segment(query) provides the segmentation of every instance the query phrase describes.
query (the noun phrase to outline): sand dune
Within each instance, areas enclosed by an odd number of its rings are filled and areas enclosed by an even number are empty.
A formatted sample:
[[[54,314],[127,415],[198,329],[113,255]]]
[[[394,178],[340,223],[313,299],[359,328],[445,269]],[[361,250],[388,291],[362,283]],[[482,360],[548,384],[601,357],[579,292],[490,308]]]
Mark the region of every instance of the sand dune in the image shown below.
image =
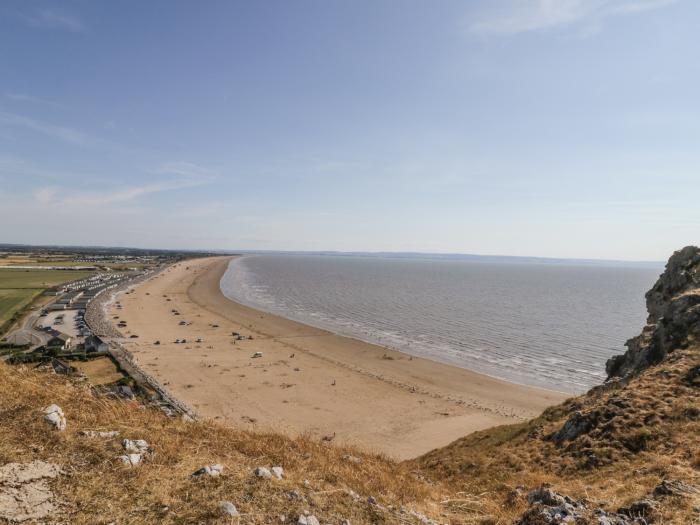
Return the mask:
[[[221,292],[218,285],[230,259],[219,257],[181,262],[119,297],[123,309],[112,308],[110,315],[127,321],[125,344],[146,371],[154,375],[176,395],[204,417],[228,420],[231,424],[294,433],[306,432],[337,442],[355,445],[400,459],[412,457],[444,445],[472,431],[532,417],[547,406],[563,400],[563,394],[512,384],[470,371],[406,355],[281,318],[229,301]],[[231,332],[239,332],[248,339],[235,342]],[[174,344],[175,339],[187,339],[186,344]],[[260,351],[263,357],[251,357]]]

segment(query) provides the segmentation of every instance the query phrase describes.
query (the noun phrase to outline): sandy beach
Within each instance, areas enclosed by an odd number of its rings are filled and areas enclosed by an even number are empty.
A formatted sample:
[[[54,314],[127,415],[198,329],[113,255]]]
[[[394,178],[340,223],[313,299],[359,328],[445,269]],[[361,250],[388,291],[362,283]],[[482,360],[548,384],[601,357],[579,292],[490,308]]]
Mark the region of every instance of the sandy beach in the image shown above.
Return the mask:
[[[223,295],[218,286],[231,258],[218,257],[180,262],[118,297],[123,308],[111,307],[109,316],[114,324],[126,320],[124,346],[133,353],[144,370],[160,380],[173,393],[203,417],[223,420],[237,426],[294,433],[305,433],[337,443],[350,444],[399,459],[411,458],[446,444],[470,432],[535,416],[548,406],[565,399],[564,394],[513,384],[467,370],[414,357],[308,326],[235,303]],[[233,331],[251,339],[234,342]],[[186,344],[174,344],[175,339],[186,339]]]

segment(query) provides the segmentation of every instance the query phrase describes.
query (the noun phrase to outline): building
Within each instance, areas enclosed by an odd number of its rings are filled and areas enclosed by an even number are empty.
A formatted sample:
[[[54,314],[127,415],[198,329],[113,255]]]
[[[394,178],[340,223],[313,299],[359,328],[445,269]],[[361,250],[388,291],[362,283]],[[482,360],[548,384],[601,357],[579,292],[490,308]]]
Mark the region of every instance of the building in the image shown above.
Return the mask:
[[[106,343],[99,337],[95,335],[89,335],[85,340],[85,348],[86,352],[107,352],[109,348],[107,343]]]
[[[71,348],[72,339],[68,334],[59,333],[51,337],[48,341],[45,346],[48,348],[55,348],[63,350],[66,350]]]
[[[52,360],[38,364],[36,368],[37,370],[46,371],[52,371],[57,374],[68,375],[75,371],[75,369],[63,361],[55,358],[50,359]]]

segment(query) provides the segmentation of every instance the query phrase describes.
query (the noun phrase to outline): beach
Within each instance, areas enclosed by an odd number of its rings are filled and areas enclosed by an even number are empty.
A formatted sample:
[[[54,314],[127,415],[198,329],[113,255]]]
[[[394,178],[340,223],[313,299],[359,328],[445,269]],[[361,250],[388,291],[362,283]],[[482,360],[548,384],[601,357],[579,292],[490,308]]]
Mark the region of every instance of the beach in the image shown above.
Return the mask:
[[[304,433],[334,443],[349,444],[398,459],[413,458],[472,432],[496,425],[514,423],[538,415],[544,408],[564,400],[565,394],[511,383],[463,369],[415,357],[265,313],[231,301],[222,294],[219,284],[231,257],[214,257],[179,262],[117,297],[122,309],[113,304],[108,314],[114,324],[126,320],[123,343],[143,368],[202,417],[219,420],[233,425],[294,435]],[[240,333],[245,339],[235,340],[233,333]],[[175,343],[175,339],[185,339],[186,343]]]

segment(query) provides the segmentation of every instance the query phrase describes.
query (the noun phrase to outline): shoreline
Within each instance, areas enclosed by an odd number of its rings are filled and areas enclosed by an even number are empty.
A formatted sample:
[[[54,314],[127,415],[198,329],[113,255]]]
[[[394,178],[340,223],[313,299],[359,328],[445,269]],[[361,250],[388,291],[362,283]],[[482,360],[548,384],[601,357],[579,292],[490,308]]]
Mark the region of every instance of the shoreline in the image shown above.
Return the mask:
[[[234,303],[268,315],[273,316],[313,328],[324,331],[337,336],[355,340],[387,350],[398,352],[406,356],[415,359],[424,359],[436,363],[465,370],[475,374],[481,375],[494,380],[501,381],[518,386],[556,393],[568,397],[572,397],[580,395],[585,392],[567,392],[544,386],[532,385],[507,378],[500,377],[481,371],[477,370],[446,360],[440,360],[434,357],[426,357],[411,353],[402,349],[383,345],[379,342],[353,334],[345,334],[330,328],[316,325],[311,322],[298,320],[264,309],[259,306],[250,304],[237,298],[231,298],[221,291],[225,298]],[[233,256],[229,258],[229,263],[221,274],[220,281],[222,280],[228,269],[229,265],[233,260],[257,256],[254,254],[246,254],[238,256]]]
[[[414,457],[474,431],[501,424],[514,423],[537,415],[545,408],[568,397],[557,392],[512,383],[452,365],[436,362],[329,332],[240,304],[224,296],[219,285],[232,257],[219,257],[179,262],[137,286],[122,298],[123,309],[109,312],[129,321],[123,344],[145,370],[204,418],[223,419],[235,425],[294,434],[306,433],[401,459]],[[234,342],[230,334],[234,331],[251,338]],[[184,345],[171,342],[176,337],[188,340]]]

